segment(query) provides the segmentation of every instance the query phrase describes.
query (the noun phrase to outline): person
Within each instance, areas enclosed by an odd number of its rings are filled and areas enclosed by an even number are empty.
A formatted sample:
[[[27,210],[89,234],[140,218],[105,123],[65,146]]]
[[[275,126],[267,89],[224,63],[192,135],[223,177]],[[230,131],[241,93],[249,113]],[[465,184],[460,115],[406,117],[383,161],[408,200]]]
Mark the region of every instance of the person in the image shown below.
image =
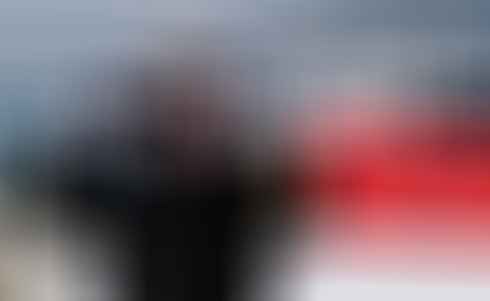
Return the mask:
[[[237,120],[230,117],[225,105],[227,100],[206,68],[190,64],[179,66],[171,72],[149,71],[137,80],[132,123],[122,137],[91,137],[80,146],[79,156],[70,160],[76,167],[64,167],[58,175],[58,191],[74,200],[74,209],[120,222],[132,242],[130,249],[134,260],[134,270],[128,273],[137,284],[136,300],[161,300],[178,301],[204,299],[217,300],[229,299],[234,275],[233,269],[234,247],[239,241],[241,209],[250,197],[250,182],[244,173],[234,140],[241,136],[237,128]]]

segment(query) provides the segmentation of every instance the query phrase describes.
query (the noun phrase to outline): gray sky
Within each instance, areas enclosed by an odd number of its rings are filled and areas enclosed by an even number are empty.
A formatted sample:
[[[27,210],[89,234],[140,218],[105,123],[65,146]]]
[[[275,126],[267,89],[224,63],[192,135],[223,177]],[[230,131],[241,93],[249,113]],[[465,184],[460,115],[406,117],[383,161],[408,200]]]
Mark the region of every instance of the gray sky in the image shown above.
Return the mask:
[[[490,10],[490,2],[485,0],[470,1],[450,0],[261,0],[167,0],[163,1],[151,0],[0,0],[0,101],[3,126],[0,133],[3,139],[17,135],[22,128],[29,136],[43,128],[51,128],[55,133],[66,120],[76,124],[85,123],[76,116],[83,106],[93,106],[88,100],[86,88],[96,82],[107,82],[107,89],[118,89],[122,84],[109,84],[113,76],[128,66],[162,53],[185,40],[182,36],[207,34],[218,36],[209,43],[218,48],[222,46],[250,61],[250,77],[270,89],[267,93],[276,101],[266,109],[271,112],[280,111],[290,99],[300,99],[297,94],[324,84],[332,74],[349,73],[357,76],[392,75],[383,71],[397,65],[399,69],[421,65],[440,65],[479,56],[484,57],[490,48],[486,34],[490,28],[487,15]],[[113,91],[104,91],[102,95],[118,95]],[[266,108],[263,104],[257,104],[257,108]]]

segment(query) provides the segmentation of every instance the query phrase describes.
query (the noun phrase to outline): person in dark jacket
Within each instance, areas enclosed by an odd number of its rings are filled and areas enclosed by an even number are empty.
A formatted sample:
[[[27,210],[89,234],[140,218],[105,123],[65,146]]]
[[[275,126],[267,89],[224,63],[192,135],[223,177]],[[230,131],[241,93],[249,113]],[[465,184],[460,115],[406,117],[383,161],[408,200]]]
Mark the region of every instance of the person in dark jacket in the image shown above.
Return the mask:
[[[78,157],[71,159],[75,167],[65,166],[59,177],[59,189],[67,195],[76,196],[76,209],[123,222],[133,242],[130,248],[135,261],[134,270],[130,273],[137,288],[136,300],[161,300],[176,301],[208,299],[213,300],[229,300],[234,277],[233,262],[235,245],[240,242],[241,212],[243,205],[250,196],[250,182],[245,177],[235,141],[240,135],[238,122],[226,112],[226,96],[218,89],[208,71],[198,66],[184,66],[169,74],[154,72],[140,78],[134,109],[134,122],[130,130],[119,137],[92,137],[82,145]]]

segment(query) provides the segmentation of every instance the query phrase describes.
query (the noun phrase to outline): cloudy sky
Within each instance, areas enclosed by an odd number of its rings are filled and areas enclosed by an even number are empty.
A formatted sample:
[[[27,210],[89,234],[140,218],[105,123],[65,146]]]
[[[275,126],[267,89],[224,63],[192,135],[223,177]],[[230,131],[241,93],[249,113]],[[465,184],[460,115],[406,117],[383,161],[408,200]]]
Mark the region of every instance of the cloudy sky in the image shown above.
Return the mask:
[[[485,35],[490,29],[486,14],[490,8],[490,1],[428,0],[424,1],[384,0],[203,0],[199,1],[147,0],[46,0],[42,1],[22,0],[2,0],[0,4],[0,83],[2,139],[18,136],[22,128],[28,137],[34,135],[34,129],[49,127],[59,129],[65,120],[84,122],[76,119],[81,105],[89,106],[86,85],[98,81],[99,85],[128,65],[161,53],[195,36],[205,36],[213,47],[235,48],[245,51],[235,56],[249,60],[251,76],[270,87],[272,95],[281,101],[285,101],[317,86],[323,87],[329,77],[340,72],[348,73],[343,77],[361,77],[365,74],[392,75],[384,71],[389,65],[416,66],[413,62],[424,65],[439,65],[467,58],[486,55],[489,43]],[[120,84],[106,84],[107,89],[117,89]],[[103,95],[117,95],[113,90]],[[272,106],[269,111],[277,111],[277,107]]]

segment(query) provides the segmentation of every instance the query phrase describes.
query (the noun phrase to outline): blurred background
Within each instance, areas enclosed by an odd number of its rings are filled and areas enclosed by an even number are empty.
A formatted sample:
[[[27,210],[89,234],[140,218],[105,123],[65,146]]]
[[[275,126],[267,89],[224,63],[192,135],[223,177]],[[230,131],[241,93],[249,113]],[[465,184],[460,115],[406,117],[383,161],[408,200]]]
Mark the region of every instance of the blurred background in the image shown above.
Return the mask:
[[[16,301],[127,300],[299,300],[488,300],[490,290],[485,280],[489,276],[490,216],[490,130],[488,102],[490,73],[490,24],[485,16],[490,6],[486,1],[284,0],[121,1],[0,0],[0,299]]]

